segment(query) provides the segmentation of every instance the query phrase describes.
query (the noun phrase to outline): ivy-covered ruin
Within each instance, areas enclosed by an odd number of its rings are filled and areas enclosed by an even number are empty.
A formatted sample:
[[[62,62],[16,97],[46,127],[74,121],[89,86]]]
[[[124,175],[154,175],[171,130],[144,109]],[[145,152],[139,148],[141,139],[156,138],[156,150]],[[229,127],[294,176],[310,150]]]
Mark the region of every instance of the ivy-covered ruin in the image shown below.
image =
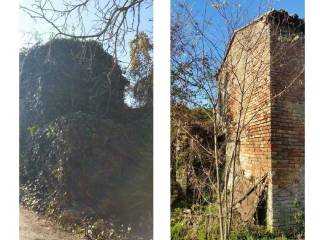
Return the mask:
[[[20,200],[23,205],[37,212],[52,216],[69,229],[79,231],[93,239],[148,239],[152,234],[152,107],[129,108],[124,102],[124,92],[128,81],[111,55],[105,52],[102,46],[94,41],[81,41],[69,39],[56,39],[44,44],[37,45],[30,49],[20,53]]]

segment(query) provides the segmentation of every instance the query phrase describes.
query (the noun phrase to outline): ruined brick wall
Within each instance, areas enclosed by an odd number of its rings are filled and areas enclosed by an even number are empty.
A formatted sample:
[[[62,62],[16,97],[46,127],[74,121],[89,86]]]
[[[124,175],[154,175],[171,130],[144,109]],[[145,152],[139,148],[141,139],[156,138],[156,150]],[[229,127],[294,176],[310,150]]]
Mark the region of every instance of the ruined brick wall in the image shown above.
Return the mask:
[[[296,23],[301,24],[301,20],[291,18],[289,26],[282,23],[288,20],[281,17],[281,21],[274,21],[275,16],[284,16],[289,17],[287,13],[273,11],[235,33],[230,45],[227,56],[218,75],[221,92],[227,80],[227,96],[223,104],[228,111],[230,123],[228,129],[227,159],[231,158],[238,125],[241,131],[239,160],[237,172],[237,176],[249,179],[253,184],[266,174],[270,173],[267,178],[268,184],[266,214],[266,223],[270,228],[287,231],[293,224],[293,212],[292,203],[296,199],[304,203],[304,56],[304,43],[302,29]],[[257,199],[253,204],[257,204]]]
[[[271,171],[271,112],[270,103],[271,99],[270,80],[270,26],[263,20],[254,23],[236,32],[219,78],[223,81],[227,80],[227,98],[224,104],[227,109],[230,122],[228,129],[228,139],[226,155],[227,159],[231,159],[234,150],[235,138],[237,130],[241,131],[240,138],[240,146],[239,159],[237,173],[238,177],[244,177],[251,181],[252,185]],[[268,201],[267,221],[270,226],[272,220],[272,210],[271,201]],[[252,206],[250,212],[254,211],[259,201],[258,197],[254,197],[254,200],[250,203]],[[268,195],[268,199],[272,199],[271,187],[266,195]],[[241,188],[244,186],[236,186],[236,188]],[[236,195],[236,199],[242,197]],[[269,177],[266,181],[270,181]]]
[[[291,24],[276,21],[272,22],[271,47],[271,90],[272,94],[275,98],[271,105],[271,129],[272,169],[272,196],[273,220],[272,225],[281,230],[288,230],[294,227],[294,221],[293,217],[294,213],[293,203],[296,200],[304,205],[304,33],[300,26],[303,23],[298,21]]]
[[[180,186],[182,190],[182,192],[186,197],[187,192],[189,176],[189,143],[189,139],[187,135],[181,128],[181,122],[180,120],[177,129],[176,137],[174,147],[175,147],[174,156],[172,156],[173,166],[172,166],[174,170],[174,179]]]
[[[245,176],[249,178],[257,178],[262,176],[271,170],[271,110],[269,106],[271,93],[270,90],[270,41],[269,43],[270,30],[268,26],[262,21],[253,24],[237,32],[231,46],[221,74],[220,79],[224,81],[228,80],[228,87],[227,91],[228,97],[225,104],[227,107],[230,118],[230,124],[228,128],[229,141],[227,155],[231,158],[236,133],[238,125],[241,132],[240,144],[240,168]]]

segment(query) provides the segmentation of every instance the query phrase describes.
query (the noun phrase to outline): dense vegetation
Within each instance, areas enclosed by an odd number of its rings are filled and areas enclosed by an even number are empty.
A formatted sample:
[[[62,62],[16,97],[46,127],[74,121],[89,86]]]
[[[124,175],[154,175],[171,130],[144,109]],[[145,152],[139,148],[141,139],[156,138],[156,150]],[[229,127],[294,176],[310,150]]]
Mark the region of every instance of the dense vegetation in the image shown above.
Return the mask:
[[[104,51],[101,45],[93,41],[80,42],[76,40],[56,39],[43,45],[39,45],[20,53],[20,202],[35,211],[48,215],[56,219],[68,229],[81,232],[93,239],[149,239],[152,234],[152,106],[143,105],[139,108],[132,109],[124,104],[124,91],[129,82],[123,75],[120,68],[109,54]]]
[[[213,163],[213,159],[211,155],[202,148],[212,150],[214,141],[212,135],[214,134],[210,120],[210,115],[205,114],[205,108],[189,108],[182,104],[173,103],[171,107],[171,120],[172,124],[171,129],[171,240],[210,240],[219,239],[218,203],[215,193],[211,186],[215,184],[213,176],[210,180],[204,173],[214,176]],[[254,219],[246,222],[242,221],[240,214],[236,213],[233,217],[233,229],[230,236],[230,240],[274,240],[303,239],[304,233],[304,209],[297,201],[292,208],[294,212],[295,224],[295,229],[286,236],[276,232],[271,233],[266,226],[255,224]],[[223,154],[225,150],[225,137],[222,135],[217,139],[220,152]]]

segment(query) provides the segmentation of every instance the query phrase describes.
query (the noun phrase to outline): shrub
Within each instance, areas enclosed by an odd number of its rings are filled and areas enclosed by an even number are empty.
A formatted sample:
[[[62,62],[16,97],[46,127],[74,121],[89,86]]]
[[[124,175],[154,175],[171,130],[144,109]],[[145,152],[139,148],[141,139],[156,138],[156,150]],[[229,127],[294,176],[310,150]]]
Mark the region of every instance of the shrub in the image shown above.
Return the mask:
[[[25,52],[20,54],[20,135],[23,148],[27,127],[32,135],[33,125],[41,126],[63,115],[80,111],[89,114],[98,114],[102,116],[108,115],[109,119],[113,112],[118,112],[124,110],[124,90],[128,82],[124,77],[119,66],[115,64],[112,56],[105,52],[101,45],[94,41],[82,41],[67,39],[54,39],[45,44],[37,45]]]
[[[171,234],[171,240],[208,240],[219,239],[219,225],[217,215],[217,206],[214,204],[206,206],[192,206],[191,209],[174,209],[172,213]],[[287,240],[286,236],[281,236],[280,234],[274,233],[269,232],[264,226],[259,226],[248,223],[243,223],[239,217],[235,214],[233,224],[233,229],[231,233],[230,240]]]
[[[179,223],[174,224],[174,225],[171,229],[171,240],[182,240],[186,238],[184,238],[186,233],[186,228],[183,223],[177,222]]]
[[[295,235],[299,235],[299,237],[304,237],[305,225],[305,217],[304,208],[302,204],[296,199],[293,204],[294,213],[295,227]]]

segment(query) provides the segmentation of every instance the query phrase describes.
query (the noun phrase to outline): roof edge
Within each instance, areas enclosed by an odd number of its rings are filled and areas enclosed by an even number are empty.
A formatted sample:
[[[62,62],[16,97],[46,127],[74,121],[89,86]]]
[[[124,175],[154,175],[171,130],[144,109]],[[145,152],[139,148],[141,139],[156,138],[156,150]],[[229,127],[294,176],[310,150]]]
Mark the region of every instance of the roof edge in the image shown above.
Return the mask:
[[[264,19],[265,19],[268,21],[270,21],[270,19],[266,19],[270,16],[278,14],[282,14],[286,15],[287,18],[292,17],[290,18],[298,19],[304,22],[304,20],[300,19],[299,19],[297,14],[295,14],[291,16],[288,13],[288,12],[282,9],[278,10],[274,9],[271,9],[271,10],[259,16],[242,27],[239,28],[234,31],[230,40],[228,44],[226,52],[225,52],[223,60],[220,66],[214,75],[215,79],[219,75],[227,57],[233,42],[236,34],[241,31],[245,29],[249,26],[258,22]]]

